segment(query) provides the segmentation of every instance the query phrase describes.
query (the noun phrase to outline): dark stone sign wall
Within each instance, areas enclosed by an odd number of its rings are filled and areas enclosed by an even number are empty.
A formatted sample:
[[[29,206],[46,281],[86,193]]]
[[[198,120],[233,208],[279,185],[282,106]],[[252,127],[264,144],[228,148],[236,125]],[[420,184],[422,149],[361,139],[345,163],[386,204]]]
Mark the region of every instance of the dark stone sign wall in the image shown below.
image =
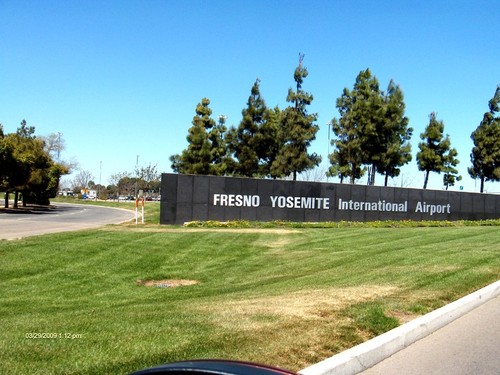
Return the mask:
[[[370,186],[341,184],[210,176],[167,174],[162,174],[160,224],[182,224],[186,222],[211,220],[220,221],[238,220],[259,221],[271,221],[278,220],[298,222],[347,221],[405,220],[475,220],[500,218],[500,195]]]

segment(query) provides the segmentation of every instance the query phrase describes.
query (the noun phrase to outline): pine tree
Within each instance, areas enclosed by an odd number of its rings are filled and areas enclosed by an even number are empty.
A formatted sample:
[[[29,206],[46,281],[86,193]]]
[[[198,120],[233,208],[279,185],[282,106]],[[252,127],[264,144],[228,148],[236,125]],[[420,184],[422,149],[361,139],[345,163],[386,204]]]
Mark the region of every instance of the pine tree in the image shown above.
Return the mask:
[[[349,178],[349,183],[354,184],[356,180],[362,177],[366,170],[362,165],[362,154],[361,143],[356,122],[351,120],[349,109],[352,98],[350,91],[345,87],[342,97],[337,100],[337,106],[341,115],[338,121],[335,117],[332,121],[332,128],[336,138],[331,143],[335,148],[332,154],[328,155],[331,165],[328,172],[328,176],[335,176],[339,177],[342,183],[345,178]]]
[[[372,75],[370,70],[366,69],[357,76],[354,88],[355,101],[351,110],[357,125],[356,127],[362,153],[362,163],[368,166],[368,184],[374,186],[377,167],[381,162],[381,156],[386,146],[386,133],[383,128],[384,126],[384,100],[383,95],[379,87],[378,79]]]
[[[247,107],[242,110],[242,119],[237,129],[232,129],[229,145],[237,161],[234,170],[234,174],[244,176],[253,177],[262,175],[261,160],[265,157],[263,148],[260,144],[263,140],[261,134],[261,128],[264,124],[266,120],[266,113],[267,109],[264,101],[261,96],[259,86],[260,80],[256,79],[247,102]]]
[[[308,153],[308,148],[316,137],[316,134],[319,129],[318,125],[314,123],[317,119],[317,114],[309,114],[306,107],[312,103],[313,96],[302,89],[303,80],[307,77],[308,73],[307,69],[302,64],[304,55],[299,53],[299,64],[295,70],[294,75],[294,79],[296,83],[296,92],[290,88],[288,92],[287,101],[292,104],[282,112],[279,134],[279,141],[282,146],[271,168],[271,174],[275,176],[285,176],[292,175],[294,182],[297,178],[297,174],[308,169],[315,168],[321,161],[321,157],[315,153],[311,154]]]
[[[170,157],[173,171],[184,174],[200,174],[207,175],[214,174],[214,167],[213,163],[215,158],[219,156],[219,150],[214,151],[213,146],[213,142],[218,140],[216,133],[209,133],[215,127],[216,123],[211,117],[212,111],[209,107],[211,101],[207,98],[203,98],[196,108],[196,114],[193,118],[192,125],[189,129],[187,138],[188,146],[180,155],[173,155]]]
[[[275,108],[267,109],[264,116],[265,120],[260,127],[256,142],[257,144],[258,153],[261,158],[259,175],[275,178],[279,176],[272,173],[272,166],[278,156],[283,145],[279,136],[278,137],[281,120],[281,111],[277,105]]]
[[[214,175],[221,176],[226,174],[227,167],[228,149],[226,141],[226,137],[227,129],[225,124],[227,117],[223,115],[218,115],[219,122],[214,125],[208,132],[208,138],[211,143],[211,153],[210,151],[211,158],[210,173],[208,174]]]
[[[455,149],[451,148],[451,142],[448,135],[444,136],[444,125],[443,121],[438,121],[436,117],[436,113],[432,112],[429,116],[429,123],[420,137],[424,142],[419,142],[419,147],[420,151],[417,154],[417,159],[418,169],[421,171],[425,171],[425,176],[423,188],[426,190],[430,171],[439,173],[443,172],[448,173],[457,165],[459,161],[454,157],[458,154]]]
[[[332,120],[332,127],[336,138],[331,142],[336,148],[329,157],[332,165],[329,171],[329,175],[336,175],[342,179],[349,176],[351,184],[363,176],[368,169],[368,185],[374,185],[376,172],[385,175],[385,185],[387,186],[388,178],[399,175],[401,166],[411,161],[411,146],[409,142],[413,129],[408,127],[409,119],[404,115],[405,109],[403,94],[400,88],[391,79],[386,94],[380,90],[378,79],[372,74],[369,68],[358,74],[352,91],[345,88],[341,97],[337,99],[336,105],[341,118]]]
[[[384,135],[383,141],[384,145],[380,151],[380,155],[377,164],[377,172],[385,175],[385,179],[384,186],[387,186],[389,177],[397,177],[400,173],[400,167],[410,162],[412,158],[410,141],[413,131],[412,127],[408,127],[409,119],[404,115],[405,109],[403,94],[400,88],[391,80],[384,98],[384,123],[382,127]]]
[[[370,165],[368,183],[373,185],[376,168],[376,160],[371,155],[379,155],[380,142],[379,137],[383,114],[383,101],[377,78],[373,77],[370,70],[366,69],[358,74],[352,91],[347,88],[343,90],[341,97],[337,99],[336,106],[340,115],[340,119],[333,118],[332,123],[332,128],[336,138],[331,142],[336,148],[330,157],[331,167],[329,171],[330,175],[337,175],[342,179],[348,176],[351,184],[362,177],[366,171],[364,164]]]
[[[450,186],[454,186],[455,182],[461,180],[462,176],[458,175],[458,170],[454,167],[460,162],[456,157],[458,153],[455,148],[450,150],[446,157],[444,161],[444,166],[443,170],[444,172],[443,179],[443,183],[447,191]]]
[[[500,100],[500,86],[498,86],[493,97],[489,102],[489,111],[484,114],[483,119],[475,131],[471,135],[474,145],[470,156],[472,165],[468,170],[470,176],[475,179],[479,178],[481,182],[480,192],[484,192],[484,185],[485,181],[500,181],[500,116],[494,116],[499,112]]]

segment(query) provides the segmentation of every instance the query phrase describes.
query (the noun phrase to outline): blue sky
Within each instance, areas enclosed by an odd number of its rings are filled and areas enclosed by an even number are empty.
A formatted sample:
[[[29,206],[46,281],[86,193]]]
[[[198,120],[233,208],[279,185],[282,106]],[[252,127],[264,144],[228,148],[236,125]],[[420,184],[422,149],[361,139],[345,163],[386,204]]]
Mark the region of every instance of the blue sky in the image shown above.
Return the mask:
[[[187,146],[186,135],[198,104],[204,96],[210,99],[214,119],[220,114],[228,116],[227,124],[238,126],[255,78],[261,78],[261,93],[268,106],[286,108],[287,89],[294,86],[293,75],[300,52],[305,54],[304,64],[310,72],[302,87],[315,96],[309,111],[318,113],[319,132],[311,150],[323,155],[325,167],[328,148],[328,122],[339,114],[334,106],[344,87],[352,88],[358,72],[369,67],[385,90],[391,78],[400,85],[405,95],[406,113],[414,130],[412,141],[414,155],[431,111],[437,113],[459,154],[459,169],[463,179],[452,190],[478,191],[479,187],[467,174],[472,146],[470,135],[480,122],[500,80],[500,2],[496,0],[469,0],[391,1],[353,0],[349,1],[219,0],[78,1],[0,0],[0,120],[6,132],[14,132],[23,118],[35,127],[37,136],[61,132],[67,146],[60,158],[77,160],[81,169],[89,171],[106,186],[111,174],[134,170],[137,160],[139,167],[155,163],[159,172],[171,172],[169,156],[180,152]],[[415,159],[403,170],[403,185],[422,188],[424,176],[417,168]],[[432,172],[429,188],[442,189],[442,176]],[[500,192],[499,183],[487,183],[486,191]],[[383,176],[377,176],[376,185],[383,184]],[[401,186],[400,177],[390,184]]]

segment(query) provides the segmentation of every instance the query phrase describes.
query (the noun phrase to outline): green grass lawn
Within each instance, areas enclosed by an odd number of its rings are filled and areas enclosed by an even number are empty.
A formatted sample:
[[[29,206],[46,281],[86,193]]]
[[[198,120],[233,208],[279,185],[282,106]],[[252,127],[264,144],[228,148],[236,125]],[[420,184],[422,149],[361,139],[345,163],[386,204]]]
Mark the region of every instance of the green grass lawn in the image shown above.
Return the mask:
[[[121,374],[175,360],[199,358],[226,358],[255,361],[298,370],[454,300],[499,279],[500,273],[500,230],[496,227],[403,228],[197,229],[130,225],[110,226],[97,230],[40,236],[18,241],[0,241],[0,320],[0,374]],[[193,280],[195,285],[165,288],[144,286],[138,280]]]

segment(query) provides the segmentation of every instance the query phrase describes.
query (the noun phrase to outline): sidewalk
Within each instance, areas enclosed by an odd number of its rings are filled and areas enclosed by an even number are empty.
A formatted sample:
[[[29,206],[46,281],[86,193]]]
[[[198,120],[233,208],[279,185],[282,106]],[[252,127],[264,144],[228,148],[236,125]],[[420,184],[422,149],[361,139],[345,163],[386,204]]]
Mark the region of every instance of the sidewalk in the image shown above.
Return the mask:
[[[469,375],[473,374],[490,375],[500,374],[500,297],[496,297],[426,337],[418,341],[360,374],[365,375],[418,375],[422,374],[443,375]]]
[[[500,374],[500,284],[500,280],[469,295],[350,349],[300,371],[301,375],[348,375],[361,374],[366,375],[385,374]]]

